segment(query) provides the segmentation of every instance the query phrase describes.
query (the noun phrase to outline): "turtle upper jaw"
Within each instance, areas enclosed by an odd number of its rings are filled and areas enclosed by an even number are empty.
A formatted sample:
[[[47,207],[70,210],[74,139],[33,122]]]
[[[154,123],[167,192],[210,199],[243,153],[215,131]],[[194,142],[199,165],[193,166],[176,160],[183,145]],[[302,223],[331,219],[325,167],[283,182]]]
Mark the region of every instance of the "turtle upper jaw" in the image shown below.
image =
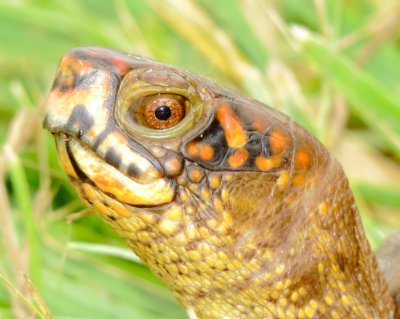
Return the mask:
[[[86,183],[93,185],[98,190],[116,199],[121,203],[136,206],[157,206],[172,202],[175,196],[175,184],[172,180],[165,178],[160,178],[148,183],[139,183],[125,175],[119,170],[105,161],[86,145],[77,138],[60,133],[55,136],[61,164],[71,179],[76,181],[81,184]]]

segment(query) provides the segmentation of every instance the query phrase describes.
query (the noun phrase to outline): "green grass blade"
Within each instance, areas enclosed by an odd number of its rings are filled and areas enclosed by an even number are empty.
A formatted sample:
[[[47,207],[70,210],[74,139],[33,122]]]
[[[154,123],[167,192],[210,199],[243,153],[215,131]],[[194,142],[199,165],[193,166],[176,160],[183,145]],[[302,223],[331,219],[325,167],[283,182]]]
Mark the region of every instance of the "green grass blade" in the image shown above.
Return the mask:
[[[345,54],[338,52],[336,48],[316,35],[309,33],[306,29],[293,28],[293,35],[300,45],[300,53],[304,55],[332,85],[348,99],[351,108],[372,128],[379,134],[383,136],[388,147],[400,158],[400,97],[394,92],[389,91],[374,78],[360,67],[353,63]]]

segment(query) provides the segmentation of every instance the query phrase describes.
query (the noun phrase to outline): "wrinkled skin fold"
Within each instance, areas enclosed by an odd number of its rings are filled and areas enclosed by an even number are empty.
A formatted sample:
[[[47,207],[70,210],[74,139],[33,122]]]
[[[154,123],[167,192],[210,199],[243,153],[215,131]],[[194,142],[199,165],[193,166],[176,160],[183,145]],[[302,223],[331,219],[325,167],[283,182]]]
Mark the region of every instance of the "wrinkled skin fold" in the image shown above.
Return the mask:
[[[49,97],[44,126],[55,136],[61,164],[83,200],[120,234],[147,266],[165,282],[183,305],[193,311],[198,318],[370,318],[395,319],[394,292],[390,292],[364,234],[351,191],[340,166],[322,145],[304,129],[277,111],[189,72],[141,57],[103,48],[88,47],[71,50],[62,59]]]

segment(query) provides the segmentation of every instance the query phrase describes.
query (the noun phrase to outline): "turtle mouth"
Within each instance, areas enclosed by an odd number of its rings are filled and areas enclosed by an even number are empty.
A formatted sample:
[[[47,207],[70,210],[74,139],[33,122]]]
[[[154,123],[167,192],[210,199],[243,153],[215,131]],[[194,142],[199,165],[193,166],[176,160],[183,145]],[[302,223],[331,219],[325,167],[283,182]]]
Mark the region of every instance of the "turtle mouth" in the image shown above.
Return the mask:
[[[103,193],[116,199],[121,203],[136,206],[157,206],[169,203],[173,201],[175,194],[175,184],[173,180],[161,177],[145,183],[140,183],[136,181],[124,174],[114,166],[109,164],[86,144],[76,137],[62,133],[57,133],[55,137],[61,165],[70,178],[79,184],[87,183],[94,186]]]

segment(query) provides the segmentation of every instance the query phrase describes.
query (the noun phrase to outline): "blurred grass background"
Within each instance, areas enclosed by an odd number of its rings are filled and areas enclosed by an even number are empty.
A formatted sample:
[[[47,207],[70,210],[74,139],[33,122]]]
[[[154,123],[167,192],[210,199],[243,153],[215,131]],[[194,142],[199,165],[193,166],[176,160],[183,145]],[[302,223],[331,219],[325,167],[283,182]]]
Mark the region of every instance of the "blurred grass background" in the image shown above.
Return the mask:
[[[374,248],[393,231],[400,228],[400,3],[396,0],[271,0],[163,0],[64,1],[60,0],[0,1],[0,277],[0,318],[187,318],[185,313],[163,285],[125,249],[125,245],[95,216],[82,205],[59,167],[52,137],[40,128],[44,102],[61,55],[73,46],[100,45],[149,56],[164,62],[181,66],[214,79],[277,108],[305,126],[323,142],[343,164],[352,185],[368,236]]]

